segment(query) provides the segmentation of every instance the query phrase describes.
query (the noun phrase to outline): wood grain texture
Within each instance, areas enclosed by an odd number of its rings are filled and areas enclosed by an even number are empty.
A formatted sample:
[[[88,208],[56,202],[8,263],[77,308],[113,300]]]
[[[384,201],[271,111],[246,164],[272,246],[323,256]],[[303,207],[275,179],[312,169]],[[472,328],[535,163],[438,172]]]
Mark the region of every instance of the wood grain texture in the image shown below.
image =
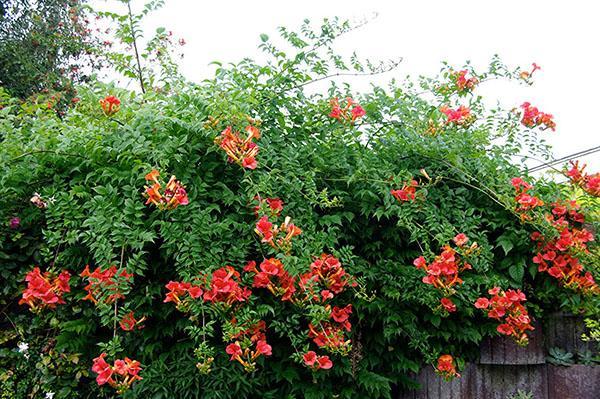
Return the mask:
[[[546,349],[557,347],[575,354],[587,350],[594,351],[594,343],[581,340],[581,335],[587,331],[583,317],[579,316],[562,313],[557,313],[549,316],[546,328]]]
[[[596,399],[600,398],[600,366],[595,366],[576,365],[567,367],[548,365],[549,399]]]
[[[534,399],[600,399],[600,367],[579,365],[567,367],[554,366],[549,364],[529,365],[505,365],[477,364],[471,363],[466,366],[461,377],[447,383],[436,374],[432,367],[424,368],[415,378],[421,385],[421,389],[400,392],[396,399],[507,399],[519,390],[532,393]]]
[[[534,324],[535,330],[531,332],[529,344],[524,347],[519,346],[510,338],[502,336],[487,338],[483,341],[480,347],[480,357],[479,364],[516,365],[533,365],[545,363],[544,337],[541,325],[537,323]]]

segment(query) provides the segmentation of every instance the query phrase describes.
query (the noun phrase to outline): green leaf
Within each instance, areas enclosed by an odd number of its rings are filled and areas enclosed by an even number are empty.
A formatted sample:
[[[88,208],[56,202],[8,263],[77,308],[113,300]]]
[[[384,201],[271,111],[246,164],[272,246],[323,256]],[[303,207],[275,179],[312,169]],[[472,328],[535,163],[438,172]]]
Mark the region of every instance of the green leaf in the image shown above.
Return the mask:
[[[508,254],[514,247],[514,245],[512,241],[505,236],[503,235],[498,238],[497,242],[497,246],[501,246],[503,250],[505,255],[509,255]]]
[[[511,266],[510,266],[508,270],[509,274],[514,281],[520,284],[524,276],[524,272],[525,268],[524,268],[523,264],[515,264]]]

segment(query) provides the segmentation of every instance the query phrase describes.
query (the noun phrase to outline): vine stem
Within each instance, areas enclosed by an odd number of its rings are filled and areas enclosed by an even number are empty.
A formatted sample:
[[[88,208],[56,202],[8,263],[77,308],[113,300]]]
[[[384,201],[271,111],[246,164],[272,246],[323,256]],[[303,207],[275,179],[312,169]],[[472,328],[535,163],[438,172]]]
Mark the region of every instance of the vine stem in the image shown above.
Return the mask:
[[[61,239],[59,243],[58,244],[55,254],[52,264],[52,267],[54,267],[56,263],[59,253],[62,242],[67,231],[68,230],[64,230],[61,236]]]
[[[118,299],[115,298],[114,310],[113,327],[113,338],[117,337],[116,336],[117,328],[117,319],[118,309],[117,302],[118,304]]]
[[[8,321],[12,324],[14,331],[16,331],[19,336],[24,340],[25,338],[21,331],[20,331],[12,320],[9,316],[5,311],[6,307],[2,310],[2,314],[4,314]]]
[[[316,53],[318,50],[329,43],[331,43],[335,40],[347,33],[357,30],[367,25],[371,21],[366,19],[366,20],[360,22],[353,26],[349,26],[348,28],[343,28],[338,32],[334,38],[324,37],[320,37],[306,52],[302,51],[294,57],[296,60],[301,53],[305,59],[308,55]],[[280,71],[276,73],[273,79],[278,78],[288,71],[290,67],[299,64],[286,63]],[[282,92],[285,93],[287,89]]]
[[[479,191],[487,196],[503,208],[509,210],[510,210],[506,205],[501,202],[493,195],[489,192],[485,190],[470,183],[456,179],[445,176],[439,176],[440,179],[445,180],[453,181],[454,182],[465,185],[478,191]]]
[[[201,307],[202,317],[202,325],[203,329],[202,330],[203,341],[205,344],[206,340],[205,322],[205,317],[204,306]]]
[[[401,59],[391,63],[391,64],[386,67],[379,70],[368,72],[340,72],[319,77],[302,83],[294,86],[283,91],[282,93],[293,90],[301,88],[310,84],[329,79],[346,76],[350,77],[373,76],[383,74],[391,71],[397,68],[402,61]]]
[[[118,310],[118,298],[115,298],[114,309],[113,330],[113,338],[116,337],[117,329],[117,318]],[[124,257],[125,245],[122,245],[120,259],[120,266],[122,269],[123,265]]]
[[[134,29],[133,16],[131,8],[130,0],[127,1],[129,22],[131,35],[135,54],[136,58],[137,68],[137,72],[139,80],[142,93],[146,93],[143,79],[141,63],[138,49],[137,44],[137,38]]]

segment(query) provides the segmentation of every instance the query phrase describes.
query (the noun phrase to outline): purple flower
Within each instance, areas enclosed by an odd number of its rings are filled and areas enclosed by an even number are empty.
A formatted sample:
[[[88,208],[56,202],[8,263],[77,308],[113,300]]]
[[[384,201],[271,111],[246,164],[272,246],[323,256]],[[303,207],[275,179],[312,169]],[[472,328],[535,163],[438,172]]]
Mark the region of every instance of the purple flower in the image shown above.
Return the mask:
[[[10,219],[9,225],[11,229],[15,229],[19,228],[20,224],[21,221],[19,217],[14,217]]]

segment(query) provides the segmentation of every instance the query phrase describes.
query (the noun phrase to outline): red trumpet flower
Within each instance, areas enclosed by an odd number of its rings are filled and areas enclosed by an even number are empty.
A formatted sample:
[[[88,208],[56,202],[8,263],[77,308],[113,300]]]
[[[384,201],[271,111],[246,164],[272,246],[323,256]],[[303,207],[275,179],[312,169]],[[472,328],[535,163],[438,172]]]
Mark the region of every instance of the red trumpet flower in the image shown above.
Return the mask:
[[[120,106],[121,102],[120,101],[117,97],[110,95],[109,95],[99,101],[102,109],[105,115],[110,117],[111,116],[115,114],[120,110]]]
[[[137,328],[140,329],[144,328],[143,322],[146,320],[146,317],[142,317],[142,318],[136,321],[134,313],[135,312],[131,311],[124,316],[119,322],[120,328],[125,331],[132,331]]]
[[[245,137],[238,132],[234,131],[231,126],[222,131],[220,136],[216,137],[214,142],[222,148],[226,153],[230,162],[234,162],[246,169],[255,169],[257,165],[256,157],[259,151],[259,147],[253,140],[260,139],[260,134],[259,129],[249,124],[245,129],[246,133]]]
[[[468,71],[466,70],[462,70],[455,73],[454,77],[456,86],[458,92],[467,92],[472,90],[476,85],[479,82],[477,78],[473,76],[471,77],[467,77]]]
[[[579,165],[579,161],[570,161],[572,167],[565,172],[566,175],[570,180],[572,184],[580,187],[584,191],[593,196],[598,197],[600,196],[600,173],[588,174],[584,172],[586,165],[584,164],[581,168]]]
[[[501,334],[510,336],[521,346],[527,345],[528,341],[527,330],[534,330],[526,308],[523,304],[526,300],[526,295],[519,290],[510,290],[503,291],[498,287],[494,287],[487,292],[491,295],[490,299],[483,297],[478,299],[475,303],[475,307],[479,309],[486,310],[488,317],[498,320],[500,323],[497,327],[497,331]]]
[[[529,102],[525,102],[520,106],[523,110],[523,115],[522,113],[521,123],[525,126],[529,128],[542,127],[542,130],[550,129],[555,132],[556,125],[551,114],[544,113],[539,111],[537,107],[532,106]]]
[[[267,343],[265,334],[266,326],[265,322],[261,320],[246,329],[244,329],[230,338],[237,340],[226,347],[226,353],[230,355],[230,361],[237,361],[243,366],[246,371],[250,372],[256,370],[256,360],[261,356],[272,356],[272,347]]]
[[[413,179],[409,183],[404,185],[401,189],[397,190],[391,190],[391,195],[399,201],[404,202],[410,201],[414,201],[416,197],[416,189],[418,186],[418,182]]]
[[[27,286],[22,293],[22,298],[18,304],[27,304],[31,310],[36,311],[45,308],[55,308],[57,304],[64,304],[63,294],[71,291],[69,283],[71,275],[68,271],[64,270],[57,276],[49,272],[41,273],[39,267],[35,267],[32,271],[28,272],[25,278]]]
[[[175,176],[172,176],[165,186],[164,192],[162,189],[162,185],[159,179],[160,173],[154,169],[145,176],[146,181],[153,183],[149,186],[145,186],[145,190],[144,195],[147,199],[146,204],[154,204],[159,210],[171,210],[176,208],[181,205],[188,205],[189,201],[185,187],[177,180]]]
[[[438,359],[436,370],[436,373],[440,375],[444,380],[449,381],[456,377],[460,377],[460,374],[457,373],[456,368],[453,357],[451,355],[445,354],[446,355],[441,355]]]
[[[112,303],[119,299],[123,299],[125,291],[128,289],[128,285],[133,276],[124,269],[119,272],[116,266],[112,266],[104,270],[97,268],[91,273],[88,264],[79,276],[87,279],[88,285],[83,288],[87,291],[87,295],[82,299],[91,301],[95,303],[101,302],[106,303]]]
[[[331,360],[330,360],[328,356],[319,356],[313,351],[307,351],[302,357],[304,364],[310,368],[314,371],[321,369],[326,370],[332,368],[333,364]]]
[[[447,118],[446,124],[453,124],[461,126],[466,126],[473,122],[474,118],[469,108],[461,105],[456,109],[452,109],[444,105],[439,109]]]
[[[292,239],[302,233],[302,230],[298,227],[291,223],[291,219],[288,215],[280,226],[275,226],[269,220],[268,216],[265,215],[259,219],[255,227],[255,231],[261,239],[261,242],[269,244],[272,247],[283,252],[288,253],[291,251],[292,245]]]
[[[352,99],[349,96],[346,100],[346,104],[342,109],[338,98],[334,98],[330,100],[331,110],[329,116],[342,122],[352,124],[358,119],[366,115],[366,112],[362,106],[361,106]]]
[[[216,303],[222,303],[227,305],[231,305],[236,302],[244,302],[251,296],[251,291],[247,288],[242,288],[240,285],[240,274],[230,266],[225,266],[212,273],[212,277],[208,288],[203,295],[204,301]]]
[[[138,375],[141,370],[141,366],[139,362],[135,360],[132,360],[127,357],[123,359],[116,359],[112,366],[106,362],[105,358],[108,354],[102,353],[101,355],[93,359],[92,371],[97,374],[96,380],[99,385],[103,385],[108,383],[111,387],[115,388],[118,394],[121,394],[128,390],[134,382],[143,379]]]

